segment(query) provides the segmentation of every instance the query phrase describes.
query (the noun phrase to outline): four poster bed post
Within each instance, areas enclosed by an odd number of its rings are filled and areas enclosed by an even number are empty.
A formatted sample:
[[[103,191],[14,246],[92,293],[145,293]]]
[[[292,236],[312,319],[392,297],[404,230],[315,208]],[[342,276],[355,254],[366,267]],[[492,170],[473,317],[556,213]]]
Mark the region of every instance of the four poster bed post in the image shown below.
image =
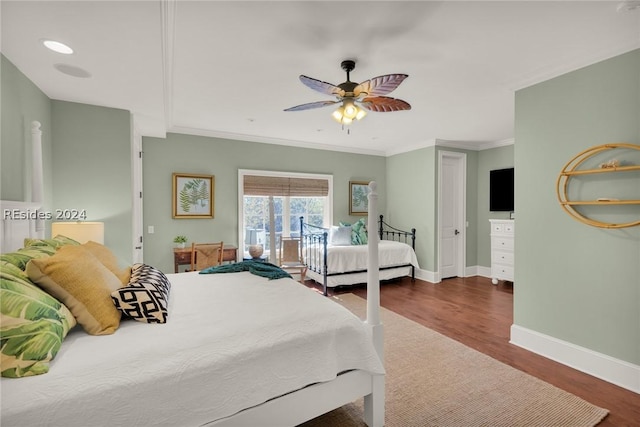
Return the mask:
[[[383,366],[383,327],[380,318],[380,299],[377,236],[368,240],[367,320],[361,321],[336,304],[323,298],[285,278],[283,283],[268,286],[270,294],[286,291],[286,297],[310,303],[303,313],[311,307],[319,314],[317,324],[327,329],[328,334],[318,335],[322,340],[329,336],[336,345],[335,334],[347,337],[352,333],[367,337],[366,342],[357,353],[364,357],[351,368],[335,372],[334,379],[318,381],[316,376],[309,382],[246,406],[239,407],[228,415],[217,412],[230,406],[227,399],[208,401],[210,395],[192,396],[176,405],[166,404],[175,398],[170,389],[162,390],[168,381],[185,388],[196,381],[198,387],[211,387],[206,374],[175,379],[171,370],[155,370],[138,369],[137,363],[145,363],[133,354],[120,366],[101,366],[108,371],[129,369],[130,377],[106,376],[93,366],[91,356],[97,346],[104,345],[105,337],[88,335],[80,328],[73,329],[73,346],[64,342],[65,349],[57,355],[50,373],[25,379],[2,379],[3,397],[3,426],[22,426],[26,418],[48,420],[60,417],[59,425],[84,426],[90,417],[98,417],[106,425],[115,405],[123,410],[117,416],[132,423],[146,418],[150,423],[166,421],[161,415],[184,411],[185,418],[200,420],[194,425],[221,426],[270,425],[294,426],[364,397],[364,418],[368,427],[383,427],[385,422],[385,376]],[[210,303],[228,304],[228,300],[220,297],[225,287],[233,290],[245,287],[258,295],[254,309],[260,309],[258,289],[266,289],[261,277],[245,283],[241,272],[228,277],[191,273],[167,274],[167,279],[176,283],[172,293],[182,297],[174,303],[171,323],[179,328],[192,328],[192,318],[180,317],[185,312],[191,313],[192,306],[208,301],[208,297],[219,296]],[[172,338],[171,328],[161,328],[167,335],[147,334],[145,324],[131,320],[122,322],[119,330],[108,338],[110,344],[104,348],[136,348],[132,343],[149,346],[167,356],[154,355],[157,363],[183,363],[178,353],[166,347],[166,340]],[[2,201],[2,209],[33,210],[40,209],[43,198],[42,163],[39,123],[33,122],[32,155],[33,180],[32,201]],[[1,224],[3,251],[10,251],[20,247],[25,237],[44,238],[43,222],[29,216],[28,220],[4,218]],[[87,393],[80,395],[50,392],[66,384],[77,370],[82,370],[83,375],[95,374],[95,383],[101,384],[100,393],[111,393],[111,400]],[[378,197],[376,183],[372,181],[369,185],[369,228],[375,227]],[[242,368],[266,371],[277,364],[278,356],[271,361],[258,357],[255,364]],[[188,334],[180,333],[183,353],[195,348],[202,351],[202,342],[189,341]],[[290,354],[299,340],[308,346],[308,338],[304,337],[278,344]],[[248,343],[235,351],[253,355],[262,348]],[[201,310],[201,321],[211,321],[221,310]],[[129,400],[132,396],[145,402],[141,408],[132,408]],[[203,362],[200,368],[210,374],[220,368]],[[332,320],[327,325],[319,320],[334,319],[342,313],[345,327]],[[220,286],[212,286],[208,280],[218,277]],[[216,342],[223,333],[206,335]],[[348,343],[341,351],[354,347],[352,342],[345,338]],[[284,382],[298,382],[294,374]],[[276,384],[270,383],[268,388],[260,388],[268,393]],[[271,318],[258,310],[253,315],[261,314],[266,320]],[[230,390],[234,390],[234,384],[222,383]],[[151,386],[155,393],[144,393]],[[349,322],[359,326],[365,328],[352,328]],[[65,410],[60,408],[75,408],[79,411]],[[269,345],[269,352],[273,353],[273,345]],[[154,381],[164,381],[156,387]],[[41,399],[31,399],[33,393]],[[203,328],[215,332],[217,328]],[[78,399],[85,400],[78,407]],[[217,348],[210,353],[215,357]],[[244,318],[242,312],[235,317]],[[38,425],[39,421],[26,424]]]
[[[380,317],[380,291],[378,252],[378,236],[368,238],[368,263],[367,284],[367,313],[366,322],[371,329],[373,342],[375,349],[384,365],[383,338],[383,327]],[[366,396],[364,400],[365,406],[365,421],[370,426],[377,425],[384,426],[384,410],[385,376],[374,376],[372,379],[374,392]],[[377,186],[377,182],[373,181],[369,183],[369,192],[368,196],[369,204],[369,210],[368,225],[369,229],[375,229],[378,199]]]

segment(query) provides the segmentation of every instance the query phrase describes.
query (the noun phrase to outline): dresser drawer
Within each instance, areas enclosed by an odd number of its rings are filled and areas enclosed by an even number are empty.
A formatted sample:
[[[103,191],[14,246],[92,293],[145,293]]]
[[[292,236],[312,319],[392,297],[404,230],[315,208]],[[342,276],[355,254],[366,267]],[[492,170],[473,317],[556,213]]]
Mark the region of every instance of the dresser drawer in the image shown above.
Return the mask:
[[[514,242],[513,238],[511,238],[493,237],[491,241],[492,243],[492,247],[493,249],[504,250],[513,250],[514,248]]]
[[[492,263],[500,264],[504,265],[513,266],[514,262],[514,253],[512,252],[493,251],[492,254]]]
[[[514,279],[514,268],[511,266],[496,264],[492,266],[492,272],[491,277],[504,280],[513,281]]]
[[[515,225],[513,222],[509,222],[504,224],[504,230],[503,230],[505,234],[513,235],[515,232]]]

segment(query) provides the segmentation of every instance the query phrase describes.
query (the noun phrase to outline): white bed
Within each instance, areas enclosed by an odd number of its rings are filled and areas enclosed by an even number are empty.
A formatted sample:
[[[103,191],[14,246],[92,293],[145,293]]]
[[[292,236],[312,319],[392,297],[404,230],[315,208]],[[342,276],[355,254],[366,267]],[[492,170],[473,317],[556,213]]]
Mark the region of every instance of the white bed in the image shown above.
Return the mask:
[[[327,245],[327,286],[330,287],[366,283],[367,279],[366,267],[367,263],[367,245],[337,246]],[[399,277],[410,276],[412,272],[412,267],[418,268],[418,262],[415,252],[411,246],[403,242],[380,240],[379,245],[379,263],[380,269],[379,280],[388,280]],[[317,272],[322,270],[320,265],[316,265],[308,269],[306,276],[322,284],[324,279],[323,274]],[[315,259],[310,257],[310,263]]]
[[[305,223],[300,217],[300,226],[304,261],[307,267],[306,277],[313,280],[322,285],[324,296],[328,295],[328,288],[368,283],[368,253],[369,249],[367,245],[353,244],[352,239],[347,239],[346,244],[343,238],[339,244],[334,244],[332,235],[339,227],[325,228]],[[376,236],[378,241],[378,280],[388,280],[408,276],[415,280],[415,269],[419,267],[415,251],[416,230],[406,231],[391,226],[384,221],[383,215],[380,215],[377,223],[371,219],[377,217],[369,210],[369,217],[366,229],[378,231],[367,233],[369,237]],[[350,233],[348,225],[346,232]]]
[[[31,377],[2,380],[2,427],[47,425],[58,426],[131,426],[138,425],[197,426],[228,417],[277,397],[312,384],[335,380],[341,372],[360,370],[368,374],[380,375],[385,372],[363,323],[343,307],[290,279],[269,280],[247,272],[223,274],[199,274],[195,272],[168,275],[172,284],[167,324],[149,324],[128,320],[113,335],[91,336],[78,327],[66,338],[48,373]]]
[[[1,426],[139,426],[143,425],[192,426],[294,426],[364,396],[365,422],[370,427],[384,426],[383,326],[380,322],[378,268],[372,268],[368,274],[367,320],[363,322],[339,305],[290,279],[267,280],[247,272],[219,274],[180,273],[167,275],[172,283],[167,324],[150,324],[125,320],[113,335],[90,336],[77,326],[66,338],[46,374],[23,378],[1,378],[2,406],[0,422]],[[31,224],[24,236],[23,221],[3,218],[2,250],[13,249],[25,237],[44,237],[42,223]],[[32,194],[37,195],[32,201],[11,203],[18,209],[30,208],[42,200],[42,163],[39,155],[40,131],[37,123],[38,132],[34,134],[33,166],[39,176],[34,175]],[[378,266],[378,239],[369,240],[368,265]],[[377,205],[376,184],[371,182],[368,208],[375,213]]]

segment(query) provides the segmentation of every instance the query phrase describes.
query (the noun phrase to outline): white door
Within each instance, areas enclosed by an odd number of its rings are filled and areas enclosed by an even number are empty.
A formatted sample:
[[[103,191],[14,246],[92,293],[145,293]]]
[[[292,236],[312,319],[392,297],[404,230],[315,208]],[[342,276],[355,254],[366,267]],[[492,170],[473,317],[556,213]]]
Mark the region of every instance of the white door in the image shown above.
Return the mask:
[[[132,232],[133,239],[132,260],[133,263],[143,263],[143,214],[142,207],[143,203],[142,194],[142,138],[132,125],[132,184],[133,188],[132,197],[133,197],[132,204],[132,225],[133,223]]]
[[[465,256],[465,192],[466,170],[466,155],[462,153],[440,151],[439,158],[439,265],[440,279],[458,276],[464,278]]]

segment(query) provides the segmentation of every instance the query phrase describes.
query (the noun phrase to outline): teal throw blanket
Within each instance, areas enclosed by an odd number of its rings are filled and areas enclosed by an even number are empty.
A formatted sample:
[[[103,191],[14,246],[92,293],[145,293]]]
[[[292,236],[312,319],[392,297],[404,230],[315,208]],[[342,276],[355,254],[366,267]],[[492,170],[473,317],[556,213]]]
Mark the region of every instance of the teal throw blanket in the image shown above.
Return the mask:
[[[253,274],[267,278],[271,280],[286,277],[292,278],[291,275],[277,266],[270,263],[249,260],[246,261],[230,264],[221,265],[207,268],[198,272],[201,274],[230,273],[235,272],[248,271]]]

